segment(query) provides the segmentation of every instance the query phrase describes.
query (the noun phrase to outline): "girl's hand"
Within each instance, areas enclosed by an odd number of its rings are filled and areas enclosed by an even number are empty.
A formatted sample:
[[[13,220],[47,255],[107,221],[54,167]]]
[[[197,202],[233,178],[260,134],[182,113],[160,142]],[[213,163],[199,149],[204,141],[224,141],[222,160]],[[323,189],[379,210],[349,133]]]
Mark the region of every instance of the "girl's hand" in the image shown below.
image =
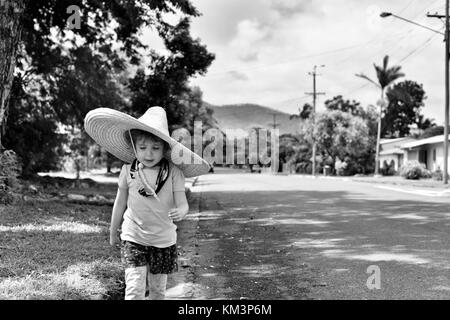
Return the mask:
[[[185,217],[187,213],[186,211],[179,208],[174,208],[170,210],[169,211],[169,217],[175,221],[181,221]]]
[[[118,247],[120,244],[120,239],[117,231],[115,232],[111,231],[110,234],[110,245],[114,247]]]

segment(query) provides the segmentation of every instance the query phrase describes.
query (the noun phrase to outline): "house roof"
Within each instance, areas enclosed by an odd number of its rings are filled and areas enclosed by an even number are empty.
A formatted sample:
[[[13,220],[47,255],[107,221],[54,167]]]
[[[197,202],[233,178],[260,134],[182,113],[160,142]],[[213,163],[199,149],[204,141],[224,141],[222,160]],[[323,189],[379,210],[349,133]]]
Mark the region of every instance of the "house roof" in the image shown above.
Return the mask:
[[[435,136],[428,138],[419,140],[406,143],[399,148],[403,149],[408,149],[430,144],[443,143],[444,137],[444,135],[437,135],[439,136]]]
[[[380,140],[380,144],[384,144],[388,143],[399,142],[403,140],[410,140],[414,138],[408,137],[400,137],[402,138],[386,139],[382,139]]]

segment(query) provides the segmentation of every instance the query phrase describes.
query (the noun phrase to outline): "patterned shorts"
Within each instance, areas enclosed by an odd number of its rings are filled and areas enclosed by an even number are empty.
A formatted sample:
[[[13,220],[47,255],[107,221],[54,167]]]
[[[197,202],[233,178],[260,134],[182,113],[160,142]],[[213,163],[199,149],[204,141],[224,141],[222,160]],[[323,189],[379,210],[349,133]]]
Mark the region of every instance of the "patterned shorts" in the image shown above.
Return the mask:
[[[149,265],[150,274],[167,274],[179,271],[178,270],[177,257],[177,248],[176,244],[169,247],[163,248],[142,245],[128,241],[122,241],[121,252],[121,259],[125,267],[136,267]]]

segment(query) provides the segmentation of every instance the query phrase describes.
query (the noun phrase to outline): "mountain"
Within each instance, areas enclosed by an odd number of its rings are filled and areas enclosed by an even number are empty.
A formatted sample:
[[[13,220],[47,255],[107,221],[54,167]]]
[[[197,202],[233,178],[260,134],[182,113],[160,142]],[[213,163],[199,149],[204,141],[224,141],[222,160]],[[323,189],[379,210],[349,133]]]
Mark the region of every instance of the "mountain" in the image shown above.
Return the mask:
[[[274,118],[274,114],[277,127],[280,131],[280,134],[289,133],[294,133],[298,131],[299,121],[298,119],[289,120],[290,114],[286,113],[266,107],[254,104],[240,104],[217,106],[206,103],[204,104],[214,111],[213,115],[218,122],[220,128],[224,131],[227,129],[239,130],[247,132],[254,127],[259,127],[269,129],[273,128]]]

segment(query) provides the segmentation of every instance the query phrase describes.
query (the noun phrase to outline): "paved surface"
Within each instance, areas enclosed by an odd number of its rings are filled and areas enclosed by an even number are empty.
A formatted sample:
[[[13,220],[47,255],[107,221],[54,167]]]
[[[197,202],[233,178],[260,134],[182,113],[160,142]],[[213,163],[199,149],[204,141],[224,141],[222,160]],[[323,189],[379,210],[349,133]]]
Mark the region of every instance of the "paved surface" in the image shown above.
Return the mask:
[[[180,273],[169,282],[168,298],[176,299],[411,299],[450,299],[450,235],[450,197],[410,193],[383,186],[340,179],[314,179],[297,176],[278,176],[243,173],[235,174],[217,170],[215,174],[200,177],[192,188],[192,211],[188,218],[180,224],[179,233],[182,266]],[[380,289],[369,290],[367,283],[377,284],[373,279],[373,270],[380,270]]]

